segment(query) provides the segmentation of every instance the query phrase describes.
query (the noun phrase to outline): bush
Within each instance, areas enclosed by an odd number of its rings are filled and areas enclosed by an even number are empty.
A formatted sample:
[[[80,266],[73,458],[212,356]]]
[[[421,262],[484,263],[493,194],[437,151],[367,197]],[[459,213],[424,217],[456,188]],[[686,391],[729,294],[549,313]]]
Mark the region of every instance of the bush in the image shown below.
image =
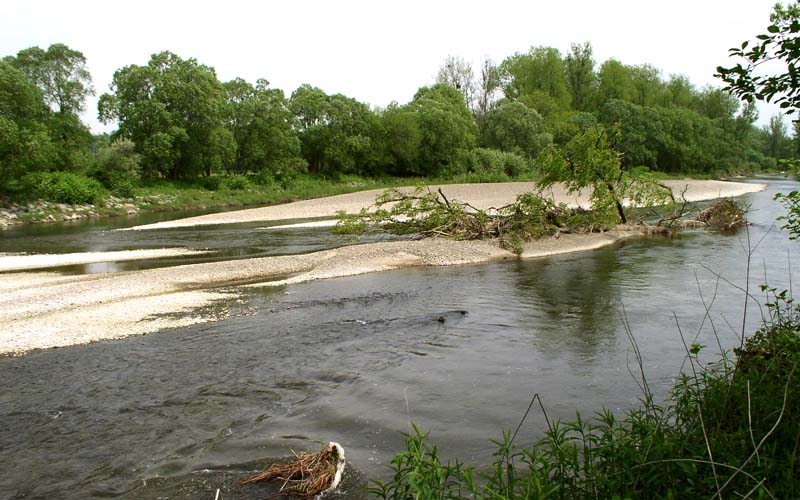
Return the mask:
[[[480,175],[487,175],[514,177],[529,173],[531,169],[527,160],[518,154],[491,149],[482,148],[478,148],[473,151],[474,162],[470,165],[470,171]]]
[[[101,202],[105,193],[102,185],[95,179],[66,172],[39,172],[25,175],[21,181],[23,193],[32,199],[40,199],[52,202],[72,204],[89,204]]]
[[[89,176],[97,180],[116,196],[124,198],[132,198],[135,193],[135,188],[139,186],[141,175],[139,164],[139,155],[134,152],[134,143],[126,139],[117,139],[108,145],[100,147],[95,160],[88,173]]]
[[[221,186],[222,188],[235,191],[239,191],[247,189],[251,185],[247,177],[243,175],[232,175],[226,177],[222,179]]]
[[[224,177],[218,176],[205,176],[197,178],[192,182],[197,185],[197,186],[210,191],[217,191],[224,187]]]

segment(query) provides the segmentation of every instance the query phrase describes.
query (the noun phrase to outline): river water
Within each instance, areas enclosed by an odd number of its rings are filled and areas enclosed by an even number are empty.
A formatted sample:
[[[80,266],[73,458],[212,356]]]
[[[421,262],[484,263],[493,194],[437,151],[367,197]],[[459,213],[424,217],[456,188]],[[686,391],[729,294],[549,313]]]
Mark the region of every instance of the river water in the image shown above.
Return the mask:
[[[798,187],[794,180],[768,179],[769,190],[741,198],[751,206],[751,227],[732,235],[690,230],[675,238],[636,239],[599,250],[551,258],[442,268],[416,268],[267,289],[252,289],[228,320],[122,340],[37,352],[18,358],[0,358],[0,498],[213,498],[213,480],[203,480],[201,486],[181,486],[197,480],[196,471],[258,461],[288,455],[290,450],[313,450],[328,439],[342,443],[359,477],[386,478],[388,459],[403,448],[402,432],[413,422],[428,432],[445,456],[476,464],[487,462],[502,429],[515,429],[534,394],[540,395],[550,418],[574,418],[576,410],[587,416],[605,407],[620,412],[637,405],[641,394],[633,374],[639,373],[624,324],[628,324],[642,353],[647,382],[662,400],[686,360],[679,327],[688,341],[703,344],[707,360],[738,344],[741,330],[748,246],[752,246],[750,290],[760,298],[759,283],[786,289],[798,277],[797,246],[774,221],[783,210],[771,197]],[[343,244],[318,230],[278,234],[250,225],[148,233],[110,232],[108,224],[21,231],[0,238],[0,251],[22,251],[72,241],[72,250],[120,249],[144,243],[225,248],[226,256],[295,253]],[[524,422],[516,442],[524,445],[541,436],[546,423],[536,410]],[[747,331],[756,327],[761,313],[756,301],[750,300]],[[359,497],[360,486],[355,485],[350,496]],[[68,272],[87,272],[79,265]],[[165,261],[137,266],[174,264]]]

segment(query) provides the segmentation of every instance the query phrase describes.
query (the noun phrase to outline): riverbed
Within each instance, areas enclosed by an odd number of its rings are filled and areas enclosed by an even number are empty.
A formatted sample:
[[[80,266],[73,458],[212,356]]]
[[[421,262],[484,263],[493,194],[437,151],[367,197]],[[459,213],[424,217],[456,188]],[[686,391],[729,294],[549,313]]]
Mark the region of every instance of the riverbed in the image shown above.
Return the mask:
[[[648,382],[663,399],[686,358],[678,326],[690,342],[703,343],[706,360],[737,344],[742,325],[747,247],[753,247],[750,290],[759,295],[757,284],[786,288],[797,277],[796,246],[774,222],[782,208],[771,197],[798,187],[794,181],[768,179],[768,190],[741,198],[751,206],[749,230],[731,234],[690,230],[675,238],[632,239],[589,252],[532,260],[513,260],[486,264],[404,269],[300,284],[248,288],[234,301],[215,306],[230,311],[224,320],[146,335],[0,358],[0,464],[0,498],[157,498],[159,478],[184,478],[193,471],[287,455],[290,450],[317,449],[320,441],[335,440],[344,445],[353,466],[371,478],[385,477],[388,460],[403,447],[402,433],[412,421],[428,432],[445,455],[476,464],[487,460],[502,429],[515,428],[534,394],[540,395],[551,418],[572,418],[577,410],[588,415],[605,407],[619,412],[636,405],[641,394],[633,374],[637,371],[625,325],[629,326],[641,350]],[[254,242],[256,227],[218,226],[197,234],[181,227],[164,232],[116,232],[105,239],[89,229],[31,238],[73,240],[77,252],[88,239],[111,241],[106,249],[123,250],[132,234],[159,247],[170,237],[198,238],[197,248],[234,246],[241,240]],[[272,243],[297,253],[336,246],[323,229],[309,228],[241,246],[250,254],[276,252]],[[530,414],[517,439],[522,445],[540,436],[545,425],[541,414]],[[171,259],[203,261],[207,254],[156,259],[152,264],[115,263],[108,266],[168,266]],[[751,300],[748,331],[759,322],[759,306]],[[75,275],[99,270],[78,265],[66,271]],[[21,236],[17,244],[38,245]]]

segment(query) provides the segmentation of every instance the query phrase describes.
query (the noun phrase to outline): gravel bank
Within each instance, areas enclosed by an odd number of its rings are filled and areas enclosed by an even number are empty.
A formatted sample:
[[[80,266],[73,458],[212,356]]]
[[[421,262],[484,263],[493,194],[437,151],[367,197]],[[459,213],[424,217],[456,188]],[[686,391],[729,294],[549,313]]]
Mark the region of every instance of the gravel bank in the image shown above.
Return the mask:
[[[296,202],[288,204],[199,216],[132,227],[123,230],[142,230],[262,221],[271,221],[291,219],[334,217],[338,211],[343,210],[349,213],[354,213],[371,206],[377,196],[382,193],[383,189],[374,190]],[[531,182],[510,182],[505,183],[439,185],[430,186],[431,190],[441,189],[450,200],[455,199],[468,202],[480,209],[502,206],[513,202],[519,194],[537,190],[536,184]],[[765,189],[766,185],[707,180],[669,180],[663,182],[672,188],[677,197],[684,191],[687,201],[699,201],[725,197],[733,197]],[[576,195],[569,195],[562,185],[557,185],[544,193],[560,203],[588,208],[588,196],[584,194]],[[400,188],[405,191],[413,191],[413,187]]]

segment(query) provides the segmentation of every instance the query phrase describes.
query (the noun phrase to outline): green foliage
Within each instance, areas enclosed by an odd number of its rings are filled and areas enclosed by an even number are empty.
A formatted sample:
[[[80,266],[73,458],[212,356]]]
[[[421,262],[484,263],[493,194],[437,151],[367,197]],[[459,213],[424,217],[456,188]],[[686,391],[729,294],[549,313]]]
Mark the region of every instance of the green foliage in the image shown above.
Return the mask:
[[[113,93],[101,95],[99,105],[100,117],[105,122],[117,120],[120,128],[114,135],[132,140],[142,158],[143,174],[158,175],[172,179],[192,177],[218,169],[232,156],[234,144],[223,128],[223,116],[225,93],[212,68],[201,65],[194,59],[184,60],[168,51],[153,55],[146,66],[129,65],[115,72],[112,84]]]
[[[267,175],[278,176],[285,174],[287,164],[299,165],[301,150],[300,141],[293,127],[295,120],[289,110],[289,103],[280,89],[270,89],[267,80],[258,80],[255,87],[240,78],[224,84],[227,97],[227,104],[225,116],[226,125],[234,142],[235,154],[230,160],[222,163],[228,172],[239,173],[263,173]]]
[[[543,148],[552,142],[552,135],[544,131],[544,125],[542,117],[534,110],[517,101],[504,101],[486,114],[482,121],[481,141],[485,147],[511,152],[531,158],[535,158]]]
[[[108,144],[103,144],[99,146],[93,166],[89,170],[89,176],[97,180],[114,195],[123,198],[132,198],[140,181],[139,155],[135,151],[135,146],[132,141],[125,139],[117,139]]]
[[[407,108],[415,114],[420,134],[418,163],[412,173],[430,176],[451,175],[463,172],[462,166],[457,161],[461,152],[472,149],[476,144],[477,128],[474,119],[460,92],[453,88],[443,84],[438,84],[433,86],[420,88]]]
[[[471,480],[474,476],[471,470],[464,469],[457,461],[454,465],[442,464],[435,446],[430,446],[427,441],[427,434],[423,434],[418,427],[413,426],[413,433],[404,434],[407,450],[396,455],[392,460],[389,467],[393,473],[393,479],[388,482],[375,481],[374,486],[370,488],[370,493],[381,499],[431,499],[436,498],[444,500],[466,498],[474,484]]]
[[[594,71],[595,62],[593,58],[593,53],[591,45],[588,41],[583,44],[572,44],[571,49],[565,59],[565,72],[573,109],[584,111],[588,109],[596,91],[596,75]]]
[[[75,204],[88,204],[97,203],[103,200],[105,193],[103,187],[97,180],[66,172],[39,172],[27,174],[21,179],[22,191],[33,199],[40,199],[56,203]]]
[[[476,148],[462,160],[465,164],[469,172],[476,174],[484,178],[490,177],[499,180],[505,180],[527,174],[531,173],[531,161],[515,153],[486,148]]]
[[[620,156],[609,144],[607,135],[603,129],[591,129],[577,136],[564,147],[551,146],[542,153],[539,160],[542,176],[540,184],[542,190],[558,182],[564,183],[569,193],[576,193],[587,188],[591,190],[590,199],[592,210],[601,213],[615,212],[621,222],[626,223],[627,219],[623,206],[625,201],[635,206],[664,205],[672,201],[672,195],[670,190],[661,186],[654,177],[643,175],[636,176],[622,167]]]
[[[330,176],[345,174],[377,174],[386,160],[384,133],[382,125],[375,113],[366,105],[355,100],[339,94],[328,96],[320,89],[307,85],[303,85],[293,92],[289,106],[297,121],[303,156],[308,163],[309,171]]]
[[[242,175],[233,175],[225,177],[222,181],[222,186],[226,189],[234,191],[239,191],[247,189],[251,185],[247,177]]]
[[[364,207],[358,214],[338,213],[339,220],[333,232],[337,234],[350,234],[359,235],[369,232],[386,232],[403,235],[414,235],[418,237],[446,237],[463,240],[496,239],[502,247],[520,254],[525,242],[561,231],[589,231],[603,227],[599,220],[585,215],[585,211],[578,209],[572,210],[563,205],[557,206],[552,202],[534,193],[527,193],[518,196],[514,203],[487,211],[456,200],[448,200],[442,191],[435,192],[420,187],[409,193],[394,189],[387,190],[376,199],[373,210]]]
[[[51,140],[44,120],[46,109],[42,96],[36,87],[28,81],[23,73],[7,62],[0,60],[0,189],[30,171],[49,169],[56,162],[58,151]]]
[[[779,218],[779,220],[785,221],[783,228],[787,230],[790,234],[789,238],[794,240],[800,238],[800,192],[796,191],[792,191],[786,194],[777,193],[776,198],[782,202],[787,211],[786,215]]]
[[[39,89],[43,96],[46,104],[59,114],[69,114],[76,115],[84,110],[85,99],[94,93],[91,83],[91,76],[86,66],[86,59],[82,53],[63,44],[52,44],[46,51],[38,47],[33,47],[20,51],[15,58],[8,58],[12,64],[25,73],[29,81]]]
[[[522,99],[526,96],[538,95],[552,100],[552,110],[565,108],[569,106],[570,97],[563,58],[557,49],[550,47],[532,47],[528,53],[522,54],[517,53],[505,59],[499,66],[500,75],[504,92],[507,98]],[[546,110],[527,102],[527,104],[543,114],[548,114]]]
[[[800,106],[800,86],[797,79],[800,56],[800,46],[797,42],[797,34],[800,30],[800,7],[794,3],[784,7],[777,3],[770,18],[771,22],[765,33],[757,36],[755,41],[745,41],[740,46],[730,49],[730,55],[743,60],[732,67],[726,68],[721,66],[717,68],[717,76],[725,82],[729,90],[742,99],[749,101],[757,100],[777,103],[788,113],[794,113]],[[767,61],[772,61],[770,68],[782,68],[774,74],[764,74],[756,69]]]

